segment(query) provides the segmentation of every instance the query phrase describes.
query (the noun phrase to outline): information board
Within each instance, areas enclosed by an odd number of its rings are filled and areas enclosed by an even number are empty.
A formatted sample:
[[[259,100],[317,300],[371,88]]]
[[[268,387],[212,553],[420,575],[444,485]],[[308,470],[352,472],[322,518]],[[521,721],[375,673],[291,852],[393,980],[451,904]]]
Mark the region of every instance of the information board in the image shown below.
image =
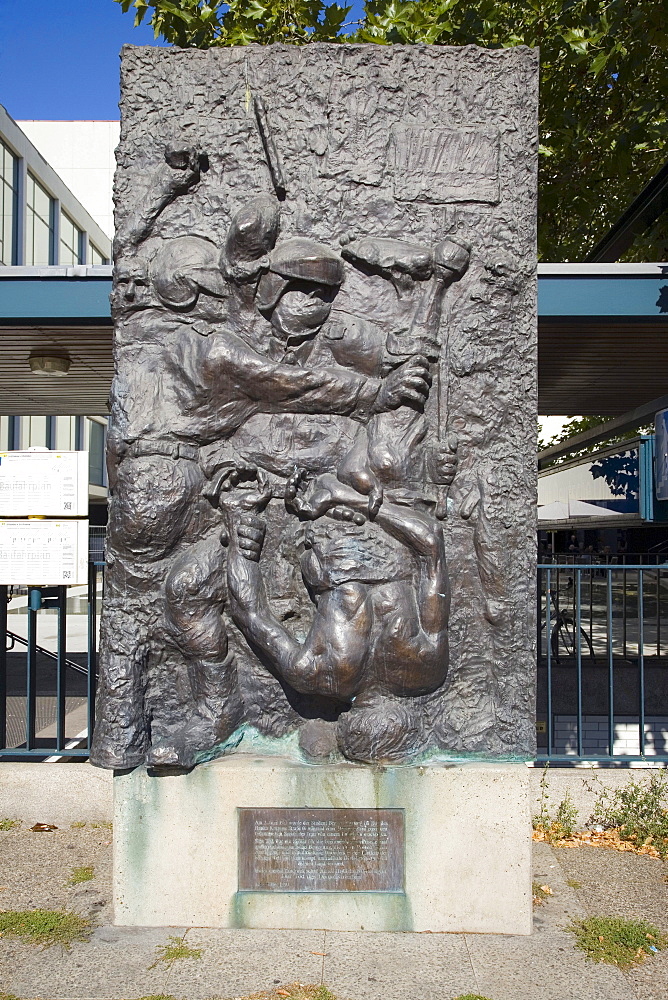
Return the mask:
[[[88,513],[88,454],[84,451],[46,451],[20,451],[0,452],[0,517],[50,516],[55,517],[86,517]]]
[[[88,520],[37,520],[13,519],[0,521],[0,585],[20,584],[34,586],[74,585],[88,583]]]
[[[402,809],[302,808],[241,808],[239,812],[239,890],[285,892],[402,892],[404,887],[404,818]]]

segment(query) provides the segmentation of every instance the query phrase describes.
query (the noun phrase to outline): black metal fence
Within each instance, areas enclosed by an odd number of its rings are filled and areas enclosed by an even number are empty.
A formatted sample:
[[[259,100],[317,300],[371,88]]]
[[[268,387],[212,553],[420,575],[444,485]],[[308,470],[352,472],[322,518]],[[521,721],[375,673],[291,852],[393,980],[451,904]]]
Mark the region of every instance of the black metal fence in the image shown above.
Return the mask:
[[[641,761],[668,762],[668,565],[569,563],[540,563],[537,574],[537,733],[539,762],[574,763],[580,760],[628,762]],[[0,760],[55,760],[87,758],[94,724],[94,701],[97,673],[97,632],[103,591],[104,561],[90,562],[88,586],[66,588],[0,587],[0,631],[6,638],[0,649]]]
[[[88,757],[94,722],[95,691],[97,675],[97,632],[99,607],[102,595],[104,562],[89,562],[88,584],[81,587],[0,587],[0,634],[5,633],[5,640],[0,647],[0,760],[47,760]]]
[[[643,563],[615,565],[570,563],[564,564],[545,563],[538,566],[538,613],[537,618],[538,676],[537,717],[539,760],[566,761],[577,759],[608,761],[612,759],[668,761],[668,565]]]

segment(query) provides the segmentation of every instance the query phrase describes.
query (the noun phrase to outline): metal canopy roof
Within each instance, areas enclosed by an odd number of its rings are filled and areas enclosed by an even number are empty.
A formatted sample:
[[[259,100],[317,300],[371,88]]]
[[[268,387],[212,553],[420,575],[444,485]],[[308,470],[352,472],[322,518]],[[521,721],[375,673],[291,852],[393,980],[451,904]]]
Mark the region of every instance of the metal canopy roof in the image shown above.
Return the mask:
[[[559,264],[539,266],[539,414],[621,415],[653,398],[664,395],[668,389],[668,264]]]
[[[105,415],[108,409],[107,403],[113,372],[112,345],[112,328],[109,307],[112,267],[51,267],[0,267],[0,413],[7,415]],[[59,377],[35,374],[29,368],[29,358],[37,353],[70,358],[69,374]]]
[[[544,414],[595,414],[618,415],[666,393],[668,386],[668,264],[623,265],[619,264],[561,265],[539,265],[539,413]],[[109,302],[112,268],[79,266],[39,268],[0,267],[0,414],[105,414],[113,370]],[[72,360],[69,374],[59,378],[32,374],[28,361],[31,353],[66,355]]]

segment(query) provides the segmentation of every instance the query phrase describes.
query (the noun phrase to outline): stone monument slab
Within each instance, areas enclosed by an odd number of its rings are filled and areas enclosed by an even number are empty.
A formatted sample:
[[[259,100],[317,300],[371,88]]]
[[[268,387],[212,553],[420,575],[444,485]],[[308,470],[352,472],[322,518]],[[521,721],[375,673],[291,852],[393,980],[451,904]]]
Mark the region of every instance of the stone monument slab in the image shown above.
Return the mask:
[[[121,138],[117,153],[113,309],[116,365],[109,436],[109,521],[97,712],[91,762],[133,774],[116,775],[116,922],[138,924],[528,933],[531,924],[530,841],[524,765],[452,763],[473,755],[518,760],[535,750],[536,273],[535,252],[538,57],[532,49],[341,44],[188,50],[125,47],[122,62]]]
[[[525,765],[472,763],[373,768],[348,762],[315,767],[288,760],[240,753],[199,766],[190,773],[156,779],[143,768],[114,778],[114,922],[125,925],[412,931],[530,934],[532,919],[529,771]],[[345,813],[379,817],[377,828],[388,818],[404,831],[404,878],[392,878],[393,891],[278,891],[274,888],[250,891],[239,860],[248,848],[241,841],[248,810],[258,815],[333,814]],[[366,860],[359,848],[349,847],[348,871]],[[276,862],[280,870],[282,848],[277,845]]]

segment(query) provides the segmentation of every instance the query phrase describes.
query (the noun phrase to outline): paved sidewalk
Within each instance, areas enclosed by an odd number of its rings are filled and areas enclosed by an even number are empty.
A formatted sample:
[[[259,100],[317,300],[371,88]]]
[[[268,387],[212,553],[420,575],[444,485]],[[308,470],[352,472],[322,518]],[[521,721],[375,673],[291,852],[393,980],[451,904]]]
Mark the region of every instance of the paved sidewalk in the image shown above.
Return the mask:
[[[535,910],[535,933],[530,937],[452,934],[346,933],[321,931],[264,931],[169,928],[118,928],[111,926],[111,832],[103,826],[59,830],[53,833],[31,833],[25,823],[20,829],[0,833],[0,909],[67,908],[92,918],[96,926],[89,942],[74,944],[69,953],[57,947],[44,950],[11,938],[0,939],[0,990],[33,1000],[128,1000],[162,993],[189,1000],[217,997],[234,998],[287,983],[325,983],[340,1000],[447,1000],[465,993],[479,994],[492,1000],[666,1000],[668,996],[668,952],[660,953],[629,973],[587,961],[565,929],[571,918],[592,914],[643,917],[668,931],[668,886],[662,861],[594,848],[552,849],[544,844],[535,844],[536,880],[553,888],[551,899]],[[179,959],[168,968],[161,962],[153,969],[157,946],[167,944],[170,935],[180,935],[191,948],[202,948],[201,958]],[[96,874],[92,881],[68,887],[70,868],[93,864]]]

